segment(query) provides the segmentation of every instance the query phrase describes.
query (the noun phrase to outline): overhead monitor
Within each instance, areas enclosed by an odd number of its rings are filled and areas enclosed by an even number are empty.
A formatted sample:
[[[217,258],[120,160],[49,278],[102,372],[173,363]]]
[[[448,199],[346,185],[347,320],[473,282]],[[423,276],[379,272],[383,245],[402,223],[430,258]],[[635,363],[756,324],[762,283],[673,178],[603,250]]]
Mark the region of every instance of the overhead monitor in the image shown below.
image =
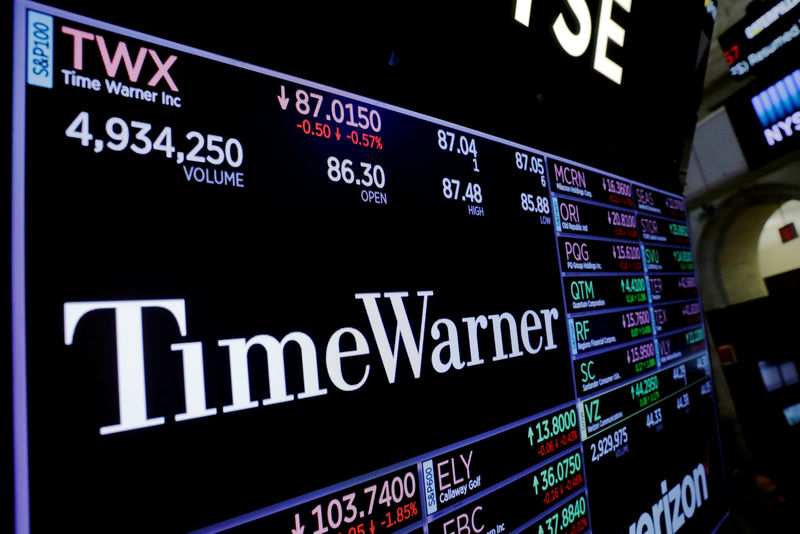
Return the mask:
[[[794,0],[770,0],[750,3],[746,16],[741,19],[720,35],[719,40],[732,77],[736,79],[743,79],[753,74],[760,75],[784,69],[793,63],[800,48],[800,4]]]
[[[753,169],[793,152],[800,146],[800,69],[796,68],[790,71],[782,72],[775,78],[771,78],[767,81],[752,84],[737,93],[725,105],[748,165]]]

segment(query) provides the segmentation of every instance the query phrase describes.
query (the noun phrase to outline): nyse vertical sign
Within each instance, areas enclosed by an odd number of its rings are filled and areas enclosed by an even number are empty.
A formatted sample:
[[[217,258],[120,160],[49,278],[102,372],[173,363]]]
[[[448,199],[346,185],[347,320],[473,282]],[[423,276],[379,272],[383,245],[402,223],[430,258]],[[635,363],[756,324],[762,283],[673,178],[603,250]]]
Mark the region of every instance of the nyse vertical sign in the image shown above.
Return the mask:
[[[622,84],[623,68],[608,57],[608,47],[610,41],[621,47],[625,44],[625,29],[612,18],[612,9],[615,3],[627,12],[631,12],[632,0],[602,0],[599,14],[597,18],[594,42],[593,68],[617,84]],[[590,9],[585,0],[568,0],[569,10],[567,14],[561,12],[552,24],[551,28],[560,47],[569,55],[575,57],[583,56],[591,44],[593,32],[593,23]],[[530,25],[532,5],[531,0],[517,0],[513,18],[526,26]],[[577,20],[577,30],[573,31],[567,22],[567,18]]]
[[[510,76],[513,81],[524,80],[515,94],[523,104],[525,99],[534,100],[531,121],[541,125],[548,118],[548,109],[559,108],[558,117],[548,122],[546,138],[534,141],[543,146],[550,142],[591,151],[599,167],[615,168],[621,174],[646,170],[648,176],[664,175],[660,183],[666,186],[669,180],[675,180],[677,192],[681,187],[674,178],[680,172],[683,144],[674,142],[693,133],[696,116],[685,115],[685,110],[697,110],[713,23],[714,2],[684,2],[665,5],[637,0],[570,0],[562,2],[547,2],[543,0],[519,0],[503,15],[514,27],[506,29],[511,37],[504,45],[503,52],[513,59],[508,62],[521,71]],[[633,110],[646,110],[649,123],[658,127],[644,128],[641,116]]]

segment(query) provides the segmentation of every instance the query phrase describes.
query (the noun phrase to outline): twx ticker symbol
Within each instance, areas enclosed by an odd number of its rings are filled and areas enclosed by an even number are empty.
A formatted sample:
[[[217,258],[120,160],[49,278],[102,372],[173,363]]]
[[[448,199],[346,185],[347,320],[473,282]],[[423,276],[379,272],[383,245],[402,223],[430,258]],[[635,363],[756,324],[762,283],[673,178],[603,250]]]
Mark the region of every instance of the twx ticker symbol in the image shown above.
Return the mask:
[[[617,84],[621,84],[623,69],[607,57],[608,42],[612,41],[622,48],[624,44],[625,30],[611,18],[613,4],[615,3],[622,7],[626,12],[630,12],[632,0],[602,0],[601,5],[595,42],[595,51],[593,68]],[[574,34],[567,24],[563,13],[559,14],[552,26],[553,31],[559,44],[566,53],[574,57],[582,56],[589,47],[592,36],[592,16],[586,0],[567,0],[572,16],[578,23],[578,31]],[[516,0],[514,19],[526,26],[530,26],[530,22],[532,7],[532,0]]]
[[[83,68],[84,42],[95,42],[107,75],[111,78],[115,78],[122,63],[129,79],[133,83],[137,82],[143,67],[148,56],[156,71],[146,85],[153,87],[163,80],[173,92],[179,92],[178,88],[171,76],[169,70],[178,58],[172,54],[163,62],[154,49],[140,47],[134,61],[124,40],[119,41],[112,56],[103,36],[99,34],[95,34],[66,26],[62,26],[61,32],[73,37],[73,69],[80,72]]]

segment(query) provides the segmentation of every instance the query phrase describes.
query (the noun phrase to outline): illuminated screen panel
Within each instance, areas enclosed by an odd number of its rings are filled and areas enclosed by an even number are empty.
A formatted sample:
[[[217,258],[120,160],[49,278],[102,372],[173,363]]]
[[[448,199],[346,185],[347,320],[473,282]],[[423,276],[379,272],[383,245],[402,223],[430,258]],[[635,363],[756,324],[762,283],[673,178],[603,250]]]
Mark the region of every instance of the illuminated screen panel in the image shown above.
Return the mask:
[[[759,83],[753,88],[749,86],[732,97],[725,105],[738,139],[750,167],[754,169],[798,149],[800,136],[796,134],[800,129],[800,69],[781,71],[778,76]]]
[[[759,75],[784,68],[788,64],[792,64],[794,56],[800,48],[798,44],[800,35],[800,7],[797,2],[771,0],[748,8],[747,15],[721,34],[719,40],[732,77],[741,78],[753,74]]]
[[[276,532],[290,534],[508,532],[709,532],[724,517],[724,482],[709,361],[682,197],[577,162],[394,106],[70,13],[18,2],[15,15],[13,207],[15,470],[17,532],[48,531],[56,524],[86,524],[118,531]]]

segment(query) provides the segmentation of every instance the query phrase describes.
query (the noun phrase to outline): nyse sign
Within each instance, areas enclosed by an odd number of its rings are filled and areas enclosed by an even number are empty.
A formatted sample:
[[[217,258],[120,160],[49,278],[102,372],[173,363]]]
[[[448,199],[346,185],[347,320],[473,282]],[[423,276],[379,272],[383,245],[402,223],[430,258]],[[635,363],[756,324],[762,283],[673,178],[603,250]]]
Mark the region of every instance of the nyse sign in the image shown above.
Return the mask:
[[[632,0],[602,0],[597,24],[593,68],[611,80],[618,84],[622,83],[623,68],[608,57],[608,42],[612,41],[621,47],[624,45],[625,29],[612,19],[612,10],[614,2],[627,12],[631,11]],[[571,30],[565,19],[564,12],[560,13],[551,27],[558,42],[562,49],[572,57],[581,57],[588,50],[592,37],[592,16],[586,0],[568,0],[570,12],[569,17],[577,20],[578,26],[576,33]],[[517,0],[515,8],[514,19],[526,26],[529,26],[532,7],[532,0]]]

